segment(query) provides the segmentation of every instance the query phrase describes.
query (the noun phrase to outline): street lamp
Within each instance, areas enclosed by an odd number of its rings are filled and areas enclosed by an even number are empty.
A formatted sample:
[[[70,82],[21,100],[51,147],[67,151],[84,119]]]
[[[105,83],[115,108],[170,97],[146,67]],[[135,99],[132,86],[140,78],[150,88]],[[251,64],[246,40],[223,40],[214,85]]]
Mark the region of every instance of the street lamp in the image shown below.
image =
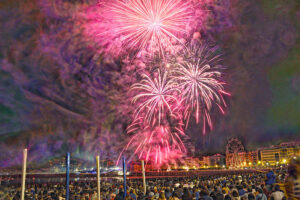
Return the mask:
[[[285,164],[287,163],[287,160],[285,159],[284,158],[282,162]]]

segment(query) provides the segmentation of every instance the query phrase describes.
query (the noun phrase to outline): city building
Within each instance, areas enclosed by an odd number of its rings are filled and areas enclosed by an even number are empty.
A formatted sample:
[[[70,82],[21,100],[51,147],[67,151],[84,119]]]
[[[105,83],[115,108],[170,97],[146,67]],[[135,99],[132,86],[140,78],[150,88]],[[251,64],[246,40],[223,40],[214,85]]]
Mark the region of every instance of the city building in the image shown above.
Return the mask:
[[[183,162],[185,169],[198,169],[204,166],[204,164],[203,160],[198,159],[200,158],[194,157],[188,157],[184,159]]]
[[[293,142],[288,142],[282,143],[279,145],[269,147],[265,148],[260,148],[258,151],[258,159],[259,165],[266,166],[274,166],[283,164],[287,164],[291,158],[298,156],[300,156],[300,143],[299,141],[295,141]]]
[[[258,161],[258,151],[249,151],[248,153],[247,151],[246,160],[247,166],[253,166],[257,165]]]
[[[248,156],[247,152],[239,152],[237,153],[232,153],[226,154],[226,166],[229,168],[237,168],[246,167],[247,165],[247,160]]]
[[[186,157],[182,159],[177,161],[177,162],[166,164],[168,165],[161,165],[159,168],[159,169],[164,171],[177,170],[195,170],[203,167],[204,166],[204,162],[198,158],[196,157]],[[141,172],[142,168],[141,163],[140,161],[130,161],[128,168],[129,171],[134,172]],[[149,163],[145,163],[145,170],[148,171],[156,171],[158,170],[157,165]]]
[[[203,162],[205,166],[210,167],[223,167],[221,166],[225,165],[225,156],[221,154],[214,154],[216,155],[208,156],[204,156],[203,158]]]
[[[274,166],[278,166],[284,164],[288,164],[290,159],[300,155],[300,142],[286,142],[279,145],[274,145],[270,147],[260,148],[256,150],[250,151],[246,151],[240,140],[234,138],[230,139],[226,147],[226,156],[218,153],[210,156],[203,156],[202,160],[196,157],[186,157],[172,164],[160,166],[160,170],[193,170],[203,168],[224,168],[225,166],[230,169],[235,168],[263,167]],[[141,162],[136,162],[132,161],[129,165],[129,171],[141,172]],[[146,167],[146,171],[157,171],[157,166],[148,163]]]

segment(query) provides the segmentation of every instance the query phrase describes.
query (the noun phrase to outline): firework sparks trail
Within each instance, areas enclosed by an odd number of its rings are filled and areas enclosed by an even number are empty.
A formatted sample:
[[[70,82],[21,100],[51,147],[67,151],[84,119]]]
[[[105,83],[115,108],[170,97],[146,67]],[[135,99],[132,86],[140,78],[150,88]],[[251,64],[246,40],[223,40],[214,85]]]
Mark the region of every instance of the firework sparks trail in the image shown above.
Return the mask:
[[[162,54],[167,50],[174,52],[176,44],[182,44],[180,36],[186,33],[185,27],[192,14],[190,10],[191,6],[188,1],[184,2],[181,0],[123,0],[112,3],[108,7],[111,13],[111,23],[110,25],[114,32],[120,35],[124,46],[129,47],[129,49],[140,50],[145,50],[152,54],[155,52]]]
[[[133,103],[139,103],[135,111],[135,118],[140,118],[138,117],[143,116],[146,121],[153,126],[157,123],[160,125],[162,121],[167,115],[170,116],[174,116],[174,109],[179,103],[176,94],[180,92],[179,88],[176,86],[175,82],[171,81],[168,77],[167,72],[162,73],[158,69],[158,77],[153,79],[147,75],[143,73],[143,80],[139,83],[133,84],[131,90],[135,90],[139,93],[133,97],[132,100]]]
[[[178,131],[172,131],[169,125],[161,125],[153,128],[147,126],[142,129],[133,136],[121,153],[120,156],[126,151],[132,147],[134,147],[134,153],[138,158],[152,163],[156,166],[160,166],[163,164],[169,163],[181,157],[186,153],[186,149],[181,137],[184,133],[181,129],[175,129]]]
[[[188,50],[190,55],[187,59],[180,63],[177,63],[175,68],[173,71],[172,81],[176,82],[180,88],[181,92],[181,107],[183,110],[183,116],[186,121],[186,125],[188,125],[191,114],[194,113],[197,124],[202,117],[203,125],[203,134],[205,134],[206,128],[206,124],[208,124],[211,130],[213,127],[210,112],[215,103],[223,115],[225,113],[224,109],[227,105],[223,97],[225,95],[231,95],[224,90],[225,83],[220,80],[221,76],[221,72],[220,71],[221,65],[217,65],[220,60],[220,54],[215,53],[215,49],[210,49],[206,45],[196,49],[191,48]]]

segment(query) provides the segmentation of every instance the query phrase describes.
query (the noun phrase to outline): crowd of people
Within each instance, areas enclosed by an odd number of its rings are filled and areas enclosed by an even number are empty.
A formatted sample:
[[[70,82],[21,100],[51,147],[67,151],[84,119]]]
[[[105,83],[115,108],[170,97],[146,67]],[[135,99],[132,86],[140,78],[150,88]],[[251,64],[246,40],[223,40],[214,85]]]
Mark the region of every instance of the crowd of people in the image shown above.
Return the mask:
[[[124,189],[122,180],[109,178],[101,181],[101,200],[192,200],[267,200],[300,199],[299,164],[288,171],[283,168],[277,170],[269,171],[268,173],[260,172],[245,174],[241,174],[217,176],[170,178],[147,178],[147,186],[144,192],[143,184],[141,179],[128,179],[126,187]],[[47,184],[27,184],[25,192],[25,199],[36,200],[57,200],[64,199],[66,194],[65,185],[61,183],[51,183]],[[97,200],[97,186],[95,181],[82,181],[70,182],[70,200]],[[7,185],[1,187],[0,194],[0,199],[11,200],[19,200],[21,192],[20,186],[16,185]]]

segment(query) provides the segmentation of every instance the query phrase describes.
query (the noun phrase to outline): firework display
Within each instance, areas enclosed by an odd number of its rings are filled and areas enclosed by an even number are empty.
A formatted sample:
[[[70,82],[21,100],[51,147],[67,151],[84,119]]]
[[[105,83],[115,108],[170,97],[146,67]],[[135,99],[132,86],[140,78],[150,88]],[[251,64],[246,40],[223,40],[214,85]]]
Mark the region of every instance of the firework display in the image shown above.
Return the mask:
[[[223,95],[231,95],[225,91],[224,87],[225,83],[221,79],[220,54],[216,52],[217,48],[209,48],[208,45],[201,45],[183,44],[176,35],[184,35],[187,31],[184,26],[192,14],[189,0],[184,3],[180,0],[169,0],[165,1],[157,0],[128,0],[108,5],[111,12],[112,20],[112,31],[116,32],[122,36],[123,46],[134,51],[139,51],[143,50],[148,51],[152,54],[159,51],[161,56],[167,51],[173,53],[167,58],[158,57],[158,59],[152,61],[153,57],[145,57],[152,62],[157,63],[154,67],[148,66],[141,75],[141,80],[136,83],[132,83],[131,90],[134,94],[131,99],[134,109],[132,122],[127,128],[127,132],[132,135],[130,140],[120,155],[132,147],[136,150],[132,151],[139,159],[143,159],[154,163],[158,166],[170,162],[180,157],[186,153],[184,145],[180,137],[185,135],[183,128],[175,128],[178,127],[188,127],[191,115],[195,116],[196,124],[202,119],[203,131],[204,135],[206,132],[206,124],[211,130],[213,127],[212,119],[210,113],[215,104],[224,115],[226,105]],[[177,53],[181,54],[183,51],[185,56],[179,61],[172,63],[172,56],[177,58]],[[180,45],[182,51],[168,51],[174,48],[173,44]],[[177,121],[171,124],[170,121]],[[176,130],[171,132],[171,128]],[[167,63],[166,65],[159,63]]]
[[[184,3],[182,0],[131,0],[127,1],[121,0],[122,1],[113,2],[109,8],[112,13],[112,23],[116,32],[121,35],[125,48],[141,50],[147,49],[152,53],[158,51],[162,53],[167,49],[174,49],[173,45],[181,42],[178,36],[186,33],[185,26],[191,15],[188,1]]]
[[[134,148],[133,153],[137,155],[139,159],[144,160],[148,163],[150,161],[159,166],[179,158],[186,154],[186,149],[181,137],[183,133],[176,130],[172,130],[171,126],[165,125],[162,125],[153,127],[149,126],[145,126],[142,130],[141,128],[137,133],[133,135],[129,142],[126,146],[123,151],[127,151],[132,145]]]
[[[5,170],[20,169],[23,149],[28,148],[28,169],[37,165],[40,169],[48,168],[67,152],[80,161],[79,168],[89,168],[94,161],[95,156],[99,155],[104,160],[117,161],[121,151],[128,162],[138,159],[146,159],[146,154],[140,152],[149,150],[148,164],[154,163],[159,167],[159,154],[149,145],[138,146],[154,131],[153,136],[159,137],[173,145],[174,138],[181,146],[170,146],[168,157],[162,155],[162,165],[175,162],[181,165],[185,157],[204,155],[223,151],[227,139],[234,136],[246,142],[246,147],[251,148],[261,143],[276,143],[293,139],[299,139],[299,69],[299,52],[297,36],[299,35],[299,14],[296,0],[286,2],[276,1],[271,4],[267,1],[195,0],[60,0],[18,1],[12,0],[1,3],[1,17],[0,76],[0,130],[1,142],[0,167]],[[168,130],[165,135],[155,131],[163,126]],[[163,149],[168,148],[157,140],[153,144]],[[186,147],[185,152],[176,137],[175,132]],[[167,89],[159,95],[159,87]]]
[[[152,78],[145,74],[142,75],[143,78],[140,83],[133,84],[131,89],[137,91],[132,99],[132,103],[136,105],[133,122],[128,128],[129,133],[137,131],[124,150],[128,150],[128,145],[132,145],[136,146],[135,154],[148,161],[150,160],[157,165],[163,164],[159,160],[170,160],[177,157],[165,157],[165,147],[169,155],[172,148],[162,145],[174,141],[173,137],[165,137],[169,131],[159,131],[165,134],[158,134],[156,127],[163,125],[169,120],[176,119],[178,125],[183,125],[183,120],[187,129],[191,114],[193,114],[197,124],[202,118],[203,134],[206,134],[206,123],[212,131],[213,125],[210,113],[215,104],[222,114],[225,113],[224,109],[227,105],[224,99],[224,95],[230,95],[224,88],[225,83],[221,79],[221,75],[220,55],[215,52],[216,48],[209,48],[206,44],[196,49],[191,48],[186,50],[188,53],[184,59],[180,62],[176,62],[170,69],[162,69],[167,72],[161,73],[158,68],[156,78]],[[150,139],[154,135],[156,140],[161,142],[159,146]],[[148,131],[149,127],[153,127],[155,131]],[[185,135],[184,130],[180,129],[182,134]],[[181,136],[176,135],[178,139]],[[158,139],[160,136],[161,140]],[[182,141],[180,144],[183,145]]]
[[[187,39],[193,34],[195,29],[201,28],[203,32],[207,31],[205,25],[209,19],[211,14],[206,8],[213,6],[213,2],[209,1],[175,0],[112,0],[114,1],[101,0],[96,6],[88,8],[78,15],[81,20],[82,16],[86,22],[82,25],[85,31],[85,35],[92,40],[95,44],[100,45],[105,53],[110,56],[117,56],[130,54],[142,58],[145,56],[153,57],[157,56],[162,57],[176,53],[184,47]]]
[[[8,134],[14,132],[18,135],[23,134],[27,142],[19,142],[16,146],[29,149],[31,155],[29,162],[41,159],[40,151],[50,159],[62,153],[71,152],[74,157],[91,160],[100,153],[101,157],[116,160],[122,150],[127,159],[140,158],[154,163],[158,166],[175,161],[190,152],[192,143],[189,139],[201,140],[201,133],[198,129],[195,134],[191,131],[194,127],[202,129],[205,110],[210,117],[211,123],[215,121],[215,111],[218,106],[226,112],[226,107],[222,99],[224,94],[216,92],[225,91],[221,71],[214,61],[195,54],[197,48],[201,48],[201,44],[211,41],[213,34],[220,30],[220,23],[224,26],[229,23],[227,15],[231,6],[227,4],[228,0],[217,3],[210,0],[203,1],[185,0],[135,0],[61,1],[42,0],[27,6],[23,2],[16,12],[21,15],[11,15],[6,23],[7,30],[3,36],[9,49],[2,49],[3,55],[11,55],[1,61],[2,68],[7,76],[2,76],[2,95],[1,100],[4,104],[5,122],[0,134]],[[204,88],[198,89],[213,97],[201,96],[195,91],[190,90],[183,69],[187,69],[188,63],[196,63],[190,58],[206,59],[211,71],[216,71],[213,78],[221,84],[219,89],[216,82],[210,85],[211,91]],[[17,149],[2,155],[1,160],[8,160],[6,156],[17,158],[8,162],[2,162],[3,166],[12,166],[19,158]],[[5,149],[15,149],[8,144],[1,143]],[[11,33],[18,29],[20,33],[11,38]],[[29,12],[32,8],[42,11],[35,13]],[[194,51],[190,50],[190,45],[196,42]],[[204,123],[208,131],[208,117]],[[193,120],[200,122],[196,127]],[[20,16],[24,21],[18,23]],[[28,24],[39,24],[32,27]],[[10,81],[9,87],[4,85]],[[146,139],[148,143],[141,144]],[[152,144],[158,148],[151,148]],[[205,66],[200,64],[199,69]],[[151,133],[154,139],[150,140]]]
[[[224,88],[225,83],[221,79],[222,75],[219,68],[223,67],[219,64],[220,58],[220,54],[216,53],[214,48],[209,48],[208,45],[204,45],[197,48],[191,48],[187,50],[189,52],[186,59],[182,62],[176,63],[173,72],[173,81],[179,86],[181,93],[181,101],[183,112],[183,116],[186,121],[187,126],[192,112],[198,124],[201,117],[202,118],[203,128],[203,134],[205,134],[206,128],[206,124],[208,124],[211,130],[213,128],[210,111],[215,103],[223,115],[225,113],[223,106],[226,107],[226,103],[223,97],[225,95],[230,95]]]
[[[162,120],[168,115],[172,115],[174,108],[179,102],[175,94],[180,92],[179,88],[177,87],[175,83],[168,79],[167,72],[161,74],[160,70],[158,70],[158,77],[153,79],[143,73],[143,80],[139,83],[134,84],[132,88],[133,89],[138,91],[137,95],[134,96],[132,100],[135,104],[138,100],[142,99],[137,107],[135,114],[136,118],[144,112],[145,120],[150,124],[155,126],[156,122],[160,125]]]

